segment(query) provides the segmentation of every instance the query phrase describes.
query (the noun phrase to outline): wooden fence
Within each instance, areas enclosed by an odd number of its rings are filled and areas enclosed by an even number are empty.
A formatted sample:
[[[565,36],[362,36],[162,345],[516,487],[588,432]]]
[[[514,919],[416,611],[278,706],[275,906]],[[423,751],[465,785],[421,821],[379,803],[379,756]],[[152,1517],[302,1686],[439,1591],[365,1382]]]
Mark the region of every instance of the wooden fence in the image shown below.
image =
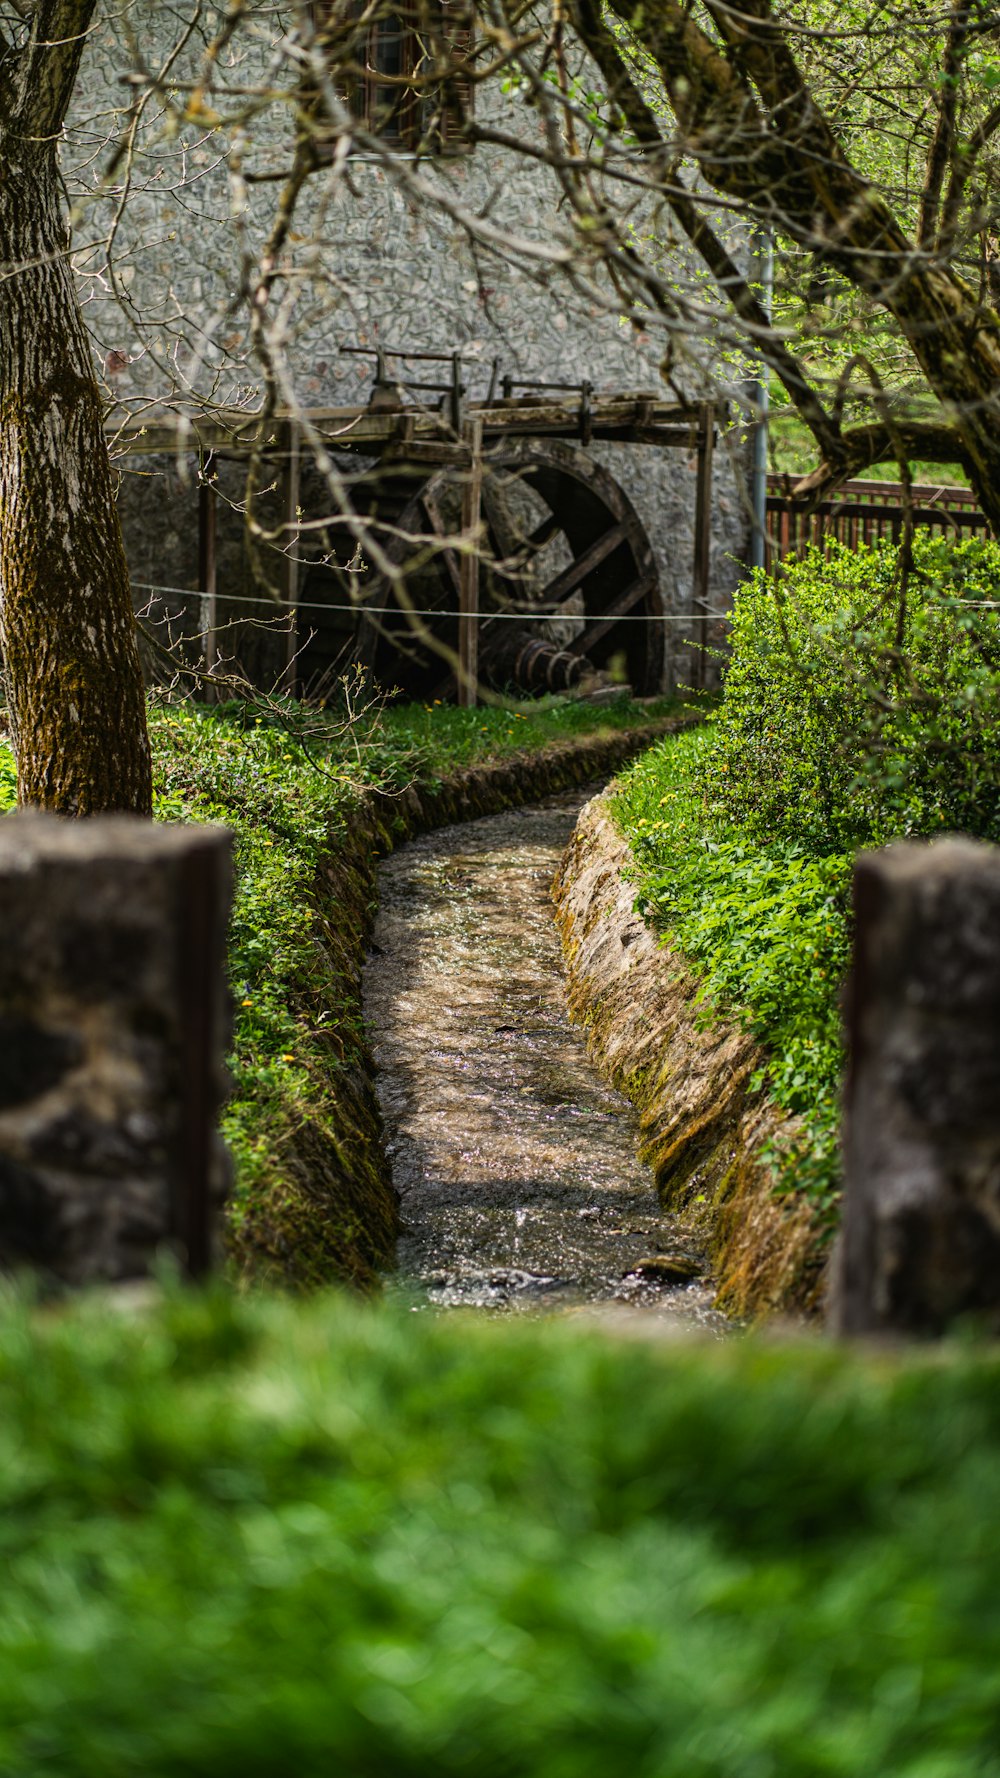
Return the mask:
[[[844,483],[833,497],[820,503],[813,511],[805,511],[803,503],[791,499],[792,477],[772,473],[767,480],[767,530],[765,565],[771,571],[785,558],[802,556],[810,543],[822,546],[832,538],[853,547],[887,538],[898,540],[902,522],[901,490],[898,483],[861,480]],[[990,529],[971,489],[945,484],[915,484],[912,489],[915,525],[940,534],[954,533],[990,537]]]

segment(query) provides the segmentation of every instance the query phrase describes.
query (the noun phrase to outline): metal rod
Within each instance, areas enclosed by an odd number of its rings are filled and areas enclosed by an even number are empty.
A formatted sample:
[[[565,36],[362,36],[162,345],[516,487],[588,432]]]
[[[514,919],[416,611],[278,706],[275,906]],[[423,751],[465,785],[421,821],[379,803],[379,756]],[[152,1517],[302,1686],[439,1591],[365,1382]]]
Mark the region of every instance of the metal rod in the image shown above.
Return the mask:
[[[298,600],[295,607],[296,612],[315,611],[397,617],[404,615],[398,606],[371,606],[359,602],[355,604]],[[548,622],[561,614],[557,608],[529,609],[520,607],[515,610],[493,611],[480,615],[479,622],[492,624],[504,621],[523,623]],[[623,616],[616,618],[615,622],[668,623],[689,624],[702,616],[700,612],[693,617],[691,613],[649,613],[639,617]],[[269,598],[220,593],[217,598],[234,604],[267,607],[277,619],[285,613],[282,603]],[[186,588],[131,582],[132,591],[188,599],[198,596],[198,588]],[[455,617],[454,609],[420,608],[419,617]],[[730,621],[733,614],[723,610],[714,610],[705,614],[712,619]],[[1000,602],[978,601],[977,607],[1000,609]]]
[[[381,346],[372,348],[348,346],[338,348],[342,354],[389,358],[406,360],[450,363],[455,355],[461,356],[461,348],[457,354],[452,352],[442,353],[419,350],[396,350]]]

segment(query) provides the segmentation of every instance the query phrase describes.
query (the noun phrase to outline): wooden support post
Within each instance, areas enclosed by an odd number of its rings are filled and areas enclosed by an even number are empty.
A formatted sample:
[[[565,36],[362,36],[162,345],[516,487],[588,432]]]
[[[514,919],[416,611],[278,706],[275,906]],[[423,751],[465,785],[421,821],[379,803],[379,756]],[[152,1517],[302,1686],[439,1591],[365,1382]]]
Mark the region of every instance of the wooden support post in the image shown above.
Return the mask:
[[[285,441],[285,455],[280,480],[283,541],[280,588],[282,601],[288,618],[285,671],[282,681],[282,688],[294,697],[298,683],[298,666],[299,632],[297,606],[299,594],[299,564],[297,559],[301,460],[301,430],[297,421],[293,420],[288,423]]]
[[[712,498],[712,479],[715,431],[715,409],[713,404],[705,402],[699,406],[692,604],[692,617],[697,623],[697,642],[692,638],[692,677],[695,685],[701,687],[705,685],[708,636],[708,619],[710,584]]]
[[[902,843],[857,857],[854,878],[854,950],[847,1009],[850,1061],[845,1089],[843,1217],[835,1260],[830,1318],[835,1332],[848,1335],[924,1336],[944,1332],[963,1317],[973,1317],[995,1338],[1000,1326],[1000,856],[996,849],[959,837],[926,844]]]
[[[201,594],[202,657],[205,670],[211,672],[216,654],[217,607],[217,498],[214,483],[213,459],[210,453],[202,468],[198,499],[198,583]],[[207,681],[203,687],[203,695],[206,702],[215,702],[215,688]]]
[[[468,446],[469,462],[463,474],[461,525],[464,547],[459,558],[458,702],[461,707],[475,707],[478,694],[479,584],[480,549],[479,538],[481,519],[483,422],[476,418],[463,426],[463,437]]]
[[[7,1036],[6,1113],[0,1129],[0,1262],[5,1273],[36,1265],[45,1276],[80,1285],[134,1278],[154,1269],[168,1241],[182,1265],[198,1276],[213,1260],[228,1169],[216,1128],[227,1090],[228,1005],[226,939],[231,902],[231,834],[221,827],[100,817],[74,822],[33,811],[13,814],[0,825],[0,918],[18,943],[6,946],[0,991],[0,1026]]]

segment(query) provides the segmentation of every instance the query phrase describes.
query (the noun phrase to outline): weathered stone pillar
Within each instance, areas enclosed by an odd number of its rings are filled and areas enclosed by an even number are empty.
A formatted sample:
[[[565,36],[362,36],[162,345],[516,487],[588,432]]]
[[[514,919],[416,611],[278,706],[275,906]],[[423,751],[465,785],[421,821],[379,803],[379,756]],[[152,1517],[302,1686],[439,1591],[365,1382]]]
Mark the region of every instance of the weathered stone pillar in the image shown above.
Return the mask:
[[[226,1186],[225,1155],[214,1127],[226,1084],[223,1056],[229,1026],[223,962],[231,889],[230,837],[223,828],[164,826],[122,816],[71,822],[29,811],[0,820],[0,1267],[34,1267],[72,1283],[143,1275],[159,1250],[169,1248],[196,1274],[211,1262],[213,1223]]]
[[[855,961],[848,1008],[850,1059],[845,1111],[845,1198],[843,1226],[834,1272],[830,1321],[836,1331],[847,1334],[896,1331],[907,1334],[938,1334],[962,1314],[974,1314],[1000,1328],[1000,850],[951,837],[929,845],[901,844],[859,857],[855,874]]]

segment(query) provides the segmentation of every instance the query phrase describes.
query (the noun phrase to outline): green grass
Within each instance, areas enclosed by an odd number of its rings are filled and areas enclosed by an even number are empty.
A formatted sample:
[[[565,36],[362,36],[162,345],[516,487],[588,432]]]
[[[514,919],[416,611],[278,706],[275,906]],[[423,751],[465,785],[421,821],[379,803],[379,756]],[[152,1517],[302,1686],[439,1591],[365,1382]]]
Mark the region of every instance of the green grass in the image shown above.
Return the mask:
[[[288,705],[281,721],[236,705],[214,709],[183,702],[150,710],[157,819],[222,822],[234,832],[236,883],[228,965],[234,1001],[234,1035],[229,1065],[234,1087],[222,1118],[222,1132],[235,1162],[235,1181],[227,1211],[233,1245],[241,1263],[258,1263],[249,1225],[266,1198],[281,1241],[299,1239],[292,1222],[283,1233],[282,1155],[291,1134],[307,1123],[332,1134],[329,1097],[357,1070],[361,1040],[356,1008],[345,1002],[345,984],[315,943],[315,883],[320,860],[349,824],[361,793],[372,785],[397,792],[415,780],[431,786],[460,767],[544,749],[560,741],[639,726],[668,711],[669,705],[640,706],[623,697],[604,707],[554,697],[517,706],[464,710],[445,705],[394,705],[370,711],[345,729],[342,708],[322,712]],[[10,749],[0,749],[0,809],[13,806],[16,788]],[[353,1231],[343,1230],[343,1254],[352,1253]]]
[[[849,911],[852,853],[811,854],[805,845],[781,834],[764,841],[724,815],[705,787],[717,745],[711,722],[703,729],[669,738],[638,758],[617,780],[612,810],[636,857],[639,905],[648,919],[675,942],[701,978],[705,1017],[720,1011],[739,1020],[768,1050],[768,1064],[758,1077],[782,1108],[803,1118],[803,1135],[768,1155],[777,1191],[805,1193],[825,1227],[831,1230],[840,1190],[838,1131],[843,1058],[839,997],[850,956]]]
[[[0,1597],[0,1772],[7,1778],[327,1778],[472,1778],[864,1778],[996,1778],[1000,1771],[1000,1361],[969,1349],[929,1360],[739,1342],[719,1348],[635,1344],[566,1324],[487,1326],[319,1299],[306,1303],[218,1294],[174,1296],[148,1314],[108,1314],[83,1301],[44,1314],[0,1304],[0,1518],[5,1578]]]

